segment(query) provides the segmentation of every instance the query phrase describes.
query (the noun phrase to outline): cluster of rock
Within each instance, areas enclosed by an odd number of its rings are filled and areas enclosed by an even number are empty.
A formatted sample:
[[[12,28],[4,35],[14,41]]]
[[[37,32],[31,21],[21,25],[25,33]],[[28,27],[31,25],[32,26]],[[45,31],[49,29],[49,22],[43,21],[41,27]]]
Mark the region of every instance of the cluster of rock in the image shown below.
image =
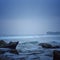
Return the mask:
[[[43,47],[41,48],[60,48],[60,45],[58,45],[54,46],[48,43],[41,43],[38,45]]]
[[[0,59],[3,60],[7,60],[5,59],[10,60],[8,59],[13,60],[13,59],[12,59],[2,55],[3,54],[7,52],[9,53],[18,54],[19,54],[19,53],[16,48],[16,46],[17,46],[19,42],[11,42],[7,43],[3,40],[0,40]],[[51,49],[54,48],[60,48],[60,45],[56,45],[54,46],[48,43],[38,43],[40,44],[37,46],[42,46],[42,48],[50,49],[49,48]],[[53,50],[53,60],[60,60],[60,51],[57,50]],[[32,54],[29,55],[35,55],[40,54],[45,52],[38,50],[40,51],[33,51]],[[35,58],[35,56],[33,60],[40,60],[40,58]],[[26,60],[24,59],[26,58],[22,58],[20,59],[20,56],[18,60]],[[1,55],[2,56],[4,57],[2,59]],[[15,59],[16,60],[18,59]]]
[[[13,54],[18,54],[18,53],[16,49],[16,45],[17,46],[19,42],[11,42],[7,43],[3,40],[0,40],[0,54],[2,54],[6,52],[15,53]]]
[[[51,44],[47,43],[41,43],[38,45],[43,47],[41,48],[48,48],[52,49],[56,48],[60,48],[60,45],[52,46]],[[60,60],[60,51],[56,50],[53,50],[53,60]]]

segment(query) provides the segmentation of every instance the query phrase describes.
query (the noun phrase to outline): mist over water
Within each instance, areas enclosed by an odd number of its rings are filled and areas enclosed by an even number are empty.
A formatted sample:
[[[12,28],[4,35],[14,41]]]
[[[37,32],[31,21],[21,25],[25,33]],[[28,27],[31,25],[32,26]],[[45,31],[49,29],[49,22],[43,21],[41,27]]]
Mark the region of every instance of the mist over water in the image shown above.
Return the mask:
[[[52,41],[60,42],[60,35],[38,35],[32,36],[33,35],[29,36],[8,36],[2,37],[4,36],[0,37],[0,40],[4,40],[8,42],[11,41],[19,41],[20,43],[27,42],[33,42],[34,41],[42,43],[43,42],[54,42]]]
[[[0,36],[16,35],[20,35],[33,34],[43,34],[47,32],[48,31],[54,31],[52,32],[56,31],[60,31],[60,26],[59,28],[60,24],[60,2],[59,4],[60,0],[45,0],[47,1],[43,0],[20,0],[16,1],[18,0],[14,0],[6,1],[8,0],[5,1],[1,0],[0,3],[1,10],[0,17],[1,15],[0,19],[1,17],[0,22]]]

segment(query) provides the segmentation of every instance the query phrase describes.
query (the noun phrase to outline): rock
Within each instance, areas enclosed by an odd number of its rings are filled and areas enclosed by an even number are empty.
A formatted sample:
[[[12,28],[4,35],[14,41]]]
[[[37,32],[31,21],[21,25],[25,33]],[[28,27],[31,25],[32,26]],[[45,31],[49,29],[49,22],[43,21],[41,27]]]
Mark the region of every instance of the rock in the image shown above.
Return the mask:
[[[51,48],[60,48],[60,46],[54,46]]]
[[[6,43],[5,41],[1,40],[0,41],[0,48],[5,48],[16,49],[16,45],[17,46],[19,42],[14,42]]]
[[[60,51],[54,50],[53,53],[53,60],[60,60]]]
[[[60,48],[60,45],[55,45],[55,46],[51,44],[47,43],[40,43],[39,46],[42,46],[44,48],[53,48],[51,49],[56,48]]]
[[[14,42],[6,43],[5,41],[1,40],[0,41],[0,54],[2,54],[6,52],[15,53],[13,54],[18,54],[17,49],[16,51],[16,47],[18,43],[19,42]]]
[[[0,40],[0,48],[5,47],[7,44],[4,40]]]
[[[17,46],[19,42],[10,42],[6,47],[6,48],[15,49],[16,49],[16,45]]]
[[[52,45],[47,43],[40,43],[39,45],[43,47],[44,48],[52,48]]]
[[[0,41],[0,54],[2,54],[6,52],[15,53],[13,54],[18,54],[17,49],[16,51],[16,47],[18,43],[19,42],[14,42],[6,43],[5,41],[1,40]]]

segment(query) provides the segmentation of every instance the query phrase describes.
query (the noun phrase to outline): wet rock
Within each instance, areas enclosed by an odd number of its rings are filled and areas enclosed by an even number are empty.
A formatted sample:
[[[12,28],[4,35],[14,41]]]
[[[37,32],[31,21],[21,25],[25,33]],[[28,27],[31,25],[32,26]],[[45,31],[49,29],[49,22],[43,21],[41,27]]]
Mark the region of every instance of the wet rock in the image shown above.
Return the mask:
[[[16,49],[16,45],[17,46],[19,42],[10,42],[6,47],[6,48],[15,49]]]
[[[40,43],[39,46],[42,46],[44,48],[53,48],[51,49],[56,48],[60,48],[60,45],[54,45],[47,43]]]
[[[39,45],[43,47],[44,48],[52,48],[52,45],[47,43],[40,43]]]
[[[18,42],[14,42],[6,43],[5,41],[1,40],[0,41],[0,54],[2,54],[6,52],[15,53],[13,54],[18,54],[17,50],[16,49],[17,44],[18,46]]]
[[[53,60],[60,60],[60,51],[54,50],[53,53]]]
[[[1,40],[0,41],[0,48],[5,48],[16,49],[16,45],[17,46],[19,42],[14,42],[6,43],[5,41]]]
[[[0,40],[0,48],[2,48],[6,46],[7,44],[4,40]]]
[[[60,46],[54,46],[51,48],[60,48]]]

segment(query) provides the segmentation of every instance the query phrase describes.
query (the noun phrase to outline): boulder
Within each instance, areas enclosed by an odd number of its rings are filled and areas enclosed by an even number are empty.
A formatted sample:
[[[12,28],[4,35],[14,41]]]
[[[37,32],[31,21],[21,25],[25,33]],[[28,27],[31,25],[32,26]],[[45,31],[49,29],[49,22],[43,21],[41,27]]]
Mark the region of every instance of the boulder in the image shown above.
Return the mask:
[[[39,46],[42,46],[44,48],[53,48],[51,49],[56,48],[60,48],[60,45],[54,45],[47,43],[40,43]]]
[[[7,43],[3,40],[0,40],[0,48],[5,48],[16,49],[16,45],[17,46],[19,42],[11,42]]]
[[[6,45],[8,46],[5,46],[5,48],[16,49],[16,45],[17,46],[19,42],[11,42]]]
[[[40,43],[39,45],[43,47],[44,48],[52,48],[52,45],[47,43]]]
[[[54,50],[53,53],[53,60],[60,60],[60,51]]]
[[[7,44],[4,40],[0,40],[0,48],[5,47]]]
[[[12,42],[6,43],[5,41],[1,40],[0,41],[0,54],[4,54],[5,52],[9,52],[14,54],[18,54],[18,51],[16,49],[17,44],[18,46],[18,42]]]

